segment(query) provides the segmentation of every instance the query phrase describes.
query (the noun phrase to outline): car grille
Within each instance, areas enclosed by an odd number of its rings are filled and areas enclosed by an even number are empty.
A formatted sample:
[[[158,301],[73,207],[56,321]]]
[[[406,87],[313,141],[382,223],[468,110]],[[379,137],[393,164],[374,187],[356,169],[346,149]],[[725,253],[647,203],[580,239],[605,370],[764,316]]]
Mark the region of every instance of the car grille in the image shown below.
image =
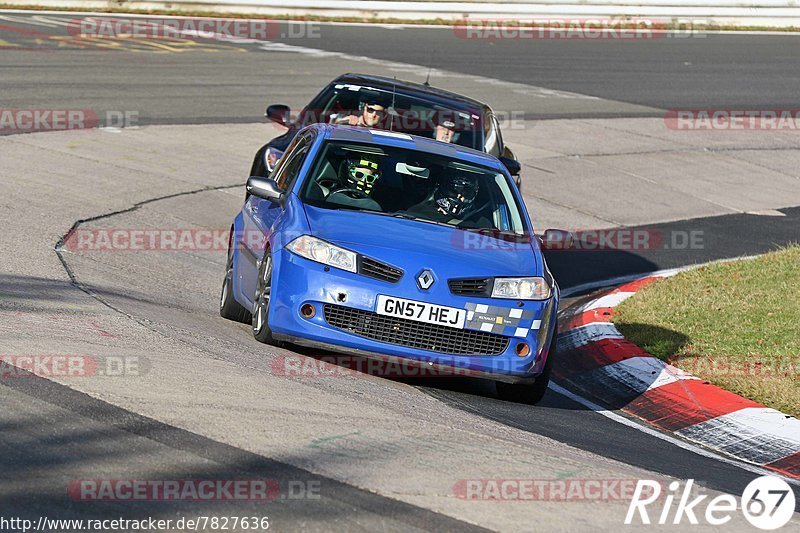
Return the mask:
[[[381,315],[373,312],[332,304],[325,304],[323,308],[325,320],[332,326],[377,341],[429,351],[457,355],[498,355],[505,351],[509,343],[509,338],[503,336],[480,331],[462,330],[439,325],[423,323],[406,319]]]
[[[491,278],[480,278],[478,279],[452,279],[448,280],[448,283],[451,293],[455,295],[482,295],[489,296]]]
[[[360,260],[359,273],[366,276],[392,283],[398,282],[403,277],[403,271],[389,265],[370,258],[361,256]]]

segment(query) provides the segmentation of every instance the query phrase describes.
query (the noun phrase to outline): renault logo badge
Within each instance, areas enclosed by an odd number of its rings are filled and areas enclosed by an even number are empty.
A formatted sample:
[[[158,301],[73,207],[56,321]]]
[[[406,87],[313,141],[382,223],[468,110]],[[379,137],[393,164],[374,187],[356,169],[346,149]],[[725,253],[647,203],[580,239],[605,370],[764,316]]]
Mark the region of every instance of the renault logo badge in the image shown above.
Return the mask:
[[[420,289],[425,290],[429,289],[433,284],[435,280],[433,274],[430,270],[426,269],[418,274],[417,278],[417,283]]]

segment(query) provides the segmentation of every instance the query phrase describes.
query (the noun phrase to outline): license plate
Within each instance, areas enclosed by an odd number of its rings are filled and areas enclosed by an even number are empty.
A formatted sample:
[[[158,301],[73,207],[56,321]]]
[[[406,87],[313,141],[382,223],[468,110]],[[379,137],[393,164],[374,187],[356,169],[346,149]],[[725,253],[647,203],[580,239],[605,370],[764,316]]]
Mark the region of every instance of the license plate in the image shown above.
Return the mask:
[[[467,312],[466,310],[388,296],[379,295],[377,299],[377,305],[376,314],[397,317],[425,323],[434,324],[463,330],[465,324]]]

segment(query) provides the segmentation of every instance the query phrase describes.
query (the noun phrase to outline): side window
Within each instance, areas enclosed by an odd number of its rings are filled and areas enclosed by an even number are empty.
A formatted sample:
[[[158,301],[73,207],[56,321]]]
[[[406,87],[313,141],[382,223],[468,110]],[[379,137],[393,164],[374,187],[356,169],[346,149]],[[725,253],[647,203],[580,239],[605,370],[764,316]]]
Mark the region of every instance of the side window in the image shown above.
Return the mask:
[[[496,157],[499,157],[501,153],[501,140],[496,120],[493,114],[487,114],[484,115],[484,146],[486,152]]]
[[[287,161],[281,170],[281,172],[277,179],[278,185],[282,190],[287,191],[289,190],[299,174],[308,153],[308,145],[306,144],[297,151],[292,156],[291,160]]]
[[[285,153],[278,162],[276,167],[269,177],[275,180],[279,187],[285,191],[292,186],[296,178],[315,137],[314,130],[302,132],[295,137],[287,148]]]
[[[277,184],[279,188],[285,191],[289,190],[294,183],[305,160],[310,147],[309,143],[302,143],[294,152],[289,160],[282,167],[279,174],[276,179]]]

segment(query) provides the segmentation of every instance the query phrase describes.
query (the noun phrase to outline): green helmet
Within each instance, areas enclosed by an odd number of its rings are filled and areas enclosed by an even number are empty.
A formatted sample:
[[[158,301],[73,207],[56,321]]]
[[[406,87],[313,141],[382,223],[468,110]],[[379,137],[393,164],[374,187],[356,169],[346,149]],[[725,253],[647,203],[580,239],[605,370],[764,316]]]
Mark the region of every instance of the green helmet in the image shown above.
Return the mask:
[[[370,156],[361,155],[347,160],[347,171],[346,180],[349,187],[363,192],[369,195],[372,191],[375,184],[380,180],[381,174],[379,170],[378,162]]]

